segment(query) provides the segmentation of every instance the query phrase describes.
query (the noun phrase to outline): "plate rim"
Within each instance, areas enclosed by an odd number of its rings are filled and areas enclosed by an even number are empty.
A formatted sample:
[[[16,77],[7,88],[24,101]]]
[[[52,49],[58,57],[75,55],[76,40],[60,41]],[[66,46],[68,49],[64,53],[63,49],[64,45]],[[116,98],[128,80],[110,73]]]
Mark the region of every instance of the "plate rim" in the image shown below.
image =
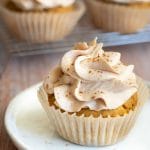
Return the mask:
[[[27,149],[25,150],[30,149],[23,141],[18,138],[17,134],[14,134],[12,131],[12,126],[10,126],[9,122],[10,118],[9,120],[10,116],[10,112],[11,112],[14,110],[12,109],[15,104],[19,101],[19,98],[18,97],[23,94],[37,87],[37,88],[43,83],[41,82],[38,83],[33,85],[28,88],[27,88],[21,92],[17,94],[14,98],[11,99],[5,111],[4,116],[4,126],[10,138],[15,146],[19,149],[24,149],[22,150]],[[145,82],[148,87],[149,89],[150,87],[150,81],[145,81]]]
[[[40,86],[42,83],[43,82],[39,82],[39,83],[33,85],[28,88],[27,88],[21,92],[17,94],[14,98],[11,99],[8,105],[4,114],[4,126],[7,132],[7,133],[12,141],[13,141],[13,144],[19,149],[27,149],[25,150],[29,149],[24,142],[17,137],[17,134],[13,134],[11,128],[12,130],[12,128],[8,122],[9,122],[10,114],[10,112],[14,111],[12,109],[14,105],[15,104],[19,101],[18,97],[23,94],[29,91],[30,90]]]

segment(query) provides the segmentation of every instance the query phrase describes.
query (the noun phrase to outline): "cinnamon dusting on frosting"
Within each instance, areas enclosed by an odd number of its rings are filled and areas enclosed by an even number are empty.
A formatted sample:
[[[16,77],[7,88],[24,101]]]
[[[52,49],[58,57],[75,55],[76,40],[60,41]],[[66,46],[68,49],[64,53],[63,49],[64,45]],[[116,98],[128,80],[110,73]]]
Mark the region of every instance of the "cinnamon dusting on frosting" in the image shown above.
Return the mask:
[[[125,66],[120,60],[121,55],[117,52],[104,52],[102,49],[102,44],[97,44],[96,39],[89,43],[82,43],[76,44],[75,49],[68,52],[62,58],[60,66],[56,67],[50,74],[50,78],[46,78],[44,82],[44,88],[48,94],[54,94],[57,105],[62,109],[69,112],[77,112],[84,108],[88,108],[92,110],[96,110],[115,109],[124,104],[137,90],[136,78],[133,72],[134,65]]]

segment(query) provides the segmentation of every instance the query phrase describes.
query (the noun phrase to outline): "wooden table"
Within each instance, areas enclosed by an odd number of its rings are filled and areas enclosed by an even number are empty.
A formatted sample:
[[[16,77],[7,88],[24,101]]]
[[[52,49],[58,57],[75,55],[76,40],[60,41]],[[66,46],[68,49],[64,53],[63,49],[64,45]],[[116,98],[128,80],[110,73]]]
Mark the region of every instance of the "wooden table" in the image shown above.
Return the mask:
[[[0,80],[0,119],[1,117],[0,124],[0,150],[13,150],[17,149],[15,147],[10,140],[4,128],[4,113],[9,102],[11,98],[12,98],[21,91],[26,88],[42,80],[51,68],[53,66],[57,63],[63,54],[59,53],[60,54],[53,54],[36,56],[20,57],[15,57],[10,60],[7,67]],[[135,68],[135,72],[142,77],[147,80],[150,80],[150,43],[147,43],[143,44],[139,44],[133,45],[108,48],[106,49],[118,51],[122,53],[122,60],[130,64],[134,64],[136,66]]]

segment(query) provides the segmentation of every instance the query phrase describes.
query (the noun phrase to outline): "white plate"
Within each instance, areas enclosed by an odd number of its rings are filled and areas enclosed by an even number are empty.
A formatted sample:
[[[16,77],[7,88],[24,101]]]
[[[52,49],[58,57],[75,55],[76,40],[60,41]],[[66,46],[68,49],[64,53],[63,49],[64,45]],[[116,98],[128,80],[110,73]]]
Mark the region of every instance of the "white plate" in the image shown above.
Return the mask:
[[[52,125],[52,124],[48,119],[37,98],[37,90],[40,84],[38,84],[26,90],[14,98],[10,103],[7,109],[5,116],[5,124],[7,131],[17,148],[21,149],[36,150],[84,150],[85,148],[89,150],[95,150],[99,149],[104,150],[150,150],[150,116],[149,118],[150,112],[150,101],[147,102],[144,107],[139,117],[135,126],[128,136],[125,140],[115,145],[107,147],[95,148],[97,147],[86,147],[74,144],[66,141],[59,137]]]

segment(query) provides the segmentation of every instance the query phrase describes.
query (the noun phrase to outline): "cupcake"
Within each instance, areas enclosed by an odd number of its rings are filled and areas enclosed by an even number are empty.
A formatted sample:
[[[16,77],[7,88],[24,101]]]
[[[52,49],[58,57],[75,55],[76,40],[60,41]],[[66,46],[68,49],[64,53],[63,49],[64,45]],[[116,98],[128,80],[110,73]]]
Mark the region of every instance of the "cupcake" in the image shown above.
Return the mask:
[[[18,38],[26,41],[39,43],[55,41],[63,39],[66,36],[71,32],[77,23],[80,18],[81,18],[85,11],[85,7],[83,3],[84,2],[73,0],[21,0],[10,0],[1,5],[2,9],[1,7],[2,12],[2,16],[9,30]]]
[[[77,144],[89,146],[98,146],[111,145],[123,139],[129,132],[134,125],[140,110],[148,96],[148,90],[141,79],[135,76],[133,72],[134,66],[132,65],[125,65],[120,60],[121,55],[117,52],[105,52],[102,48],[102,43],[98,44],[95,40],[89,43],[84,42],[76,44],[73,50],[66,53],[63,57],[60,64],[51,71],[44,81],[38,92],[39,99],[49,118],[54,124],[59,135],[63,138]]]
[[[149,23],[150,5],[150,1],[148,0],[85,0],[89,14],[91,15],[92,20],[96,27],[103,29],[103,30],[113,32],[113,31],[123,33],[133,33],[138,31],[144,27]]]

